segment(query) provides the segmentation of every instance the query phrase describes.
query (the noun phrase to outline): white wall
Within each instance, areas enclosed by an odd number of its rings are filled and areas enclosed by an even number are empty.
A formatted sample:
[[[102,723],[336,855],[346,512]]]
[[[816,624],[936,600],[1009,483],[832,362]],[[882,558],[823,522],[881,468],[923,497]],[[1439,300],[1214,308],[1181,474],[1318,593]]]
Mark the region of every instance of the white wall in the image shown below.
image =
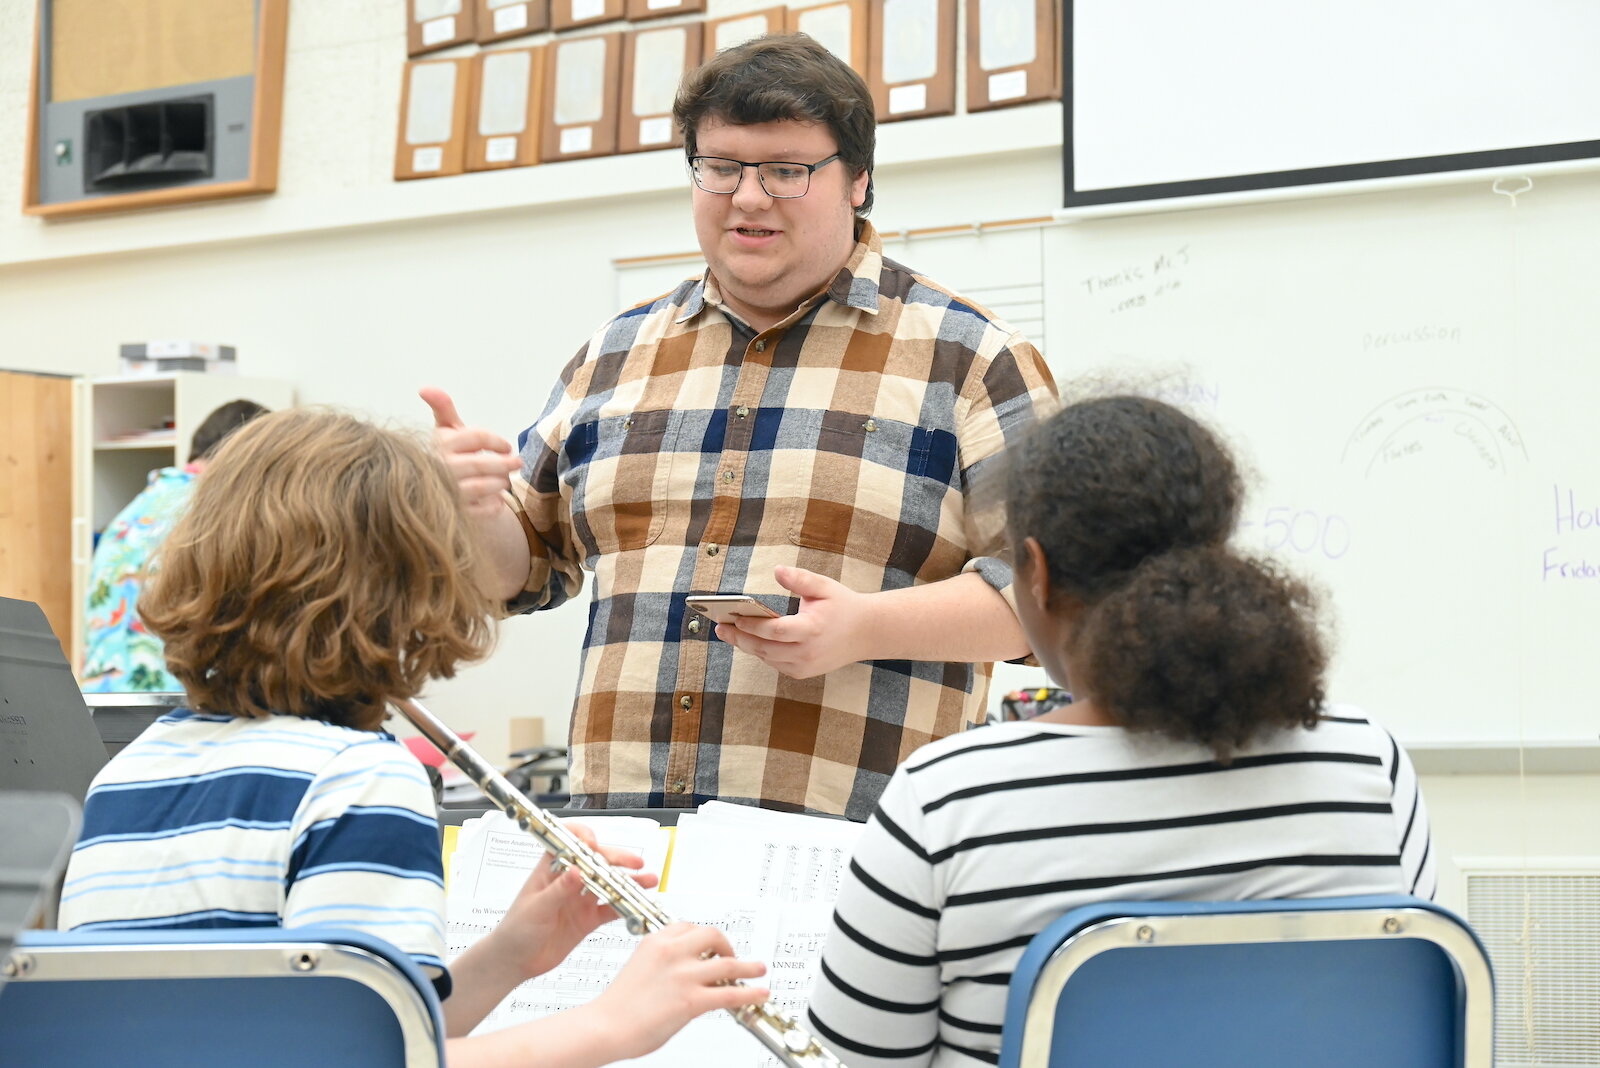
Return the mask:
[[[235,344],[244,373],[293,381],[302,402],[336,404],[421,426],[427,419],[415,389],[430,382],[452,390],[466,418],[512,435],[533,419],[560,367],[596,324],[616,309],[614,258],[693,249],[682,171],[671,153],[410,183],[390,180],[403,46],[403,0],[296,2],[291,10],[280,191],[265,199],[47,224],[19,213],[33,0],[0,0],[0,366],[88,374],[112,372],[119,342],[184,336]],[[884,127],[876,218],[885,229],[1046,215],[1060,202],[1058,106],[1040,105],[1008,112]],[[1442,853],[1600,855],[1594,829],[1600,776],[1553,776],[1528,782],[1502,777],[1427,779]],[[585,611],[575,604],[557,612],[509,622],[493,659],[433,688],[431,704],[461,728],[476,730],[488,755],[503,753],[508,715],[543,715],[551,737],[564,736]],[[1071,338],[1054,340],[1058,374],[1072,367]]]

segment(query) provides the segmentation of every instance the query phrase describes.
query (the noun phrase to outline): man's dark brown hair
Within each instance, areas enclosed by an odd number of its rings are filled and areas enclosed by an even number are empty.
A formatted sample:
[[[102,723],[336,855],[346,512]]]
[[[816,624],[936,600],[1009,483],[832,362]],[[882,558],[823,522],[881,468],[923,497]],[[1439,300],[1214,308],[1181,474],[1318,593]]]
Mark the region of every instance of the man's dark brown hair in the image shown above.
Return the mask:
[[[871,94],[862,77],[817,41],[804,33],[767,35],[723,51],[684,77],[674,102],[674,119],[684,135],[687,156],[697,155],[697,129],[707,118],[735,125],[753,125],[786,120],[826,125],[836,140],[841,163],[848,167],[853,178],[873,171],[876,121]],[[874,201],[870,176],[864,202],[855,212],[866,217]]]

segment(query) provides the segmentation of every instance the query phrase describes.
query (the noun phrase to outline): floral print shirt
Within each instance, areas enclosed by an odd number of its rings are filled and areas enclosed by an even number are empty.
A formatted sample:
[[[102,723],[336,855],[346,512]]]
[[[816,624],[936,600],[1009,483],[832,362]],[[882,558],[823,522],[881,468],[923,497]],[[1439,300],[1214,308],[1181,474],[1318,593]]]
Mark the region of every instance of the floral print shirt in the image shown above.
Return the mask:
[[[92,560],[86,609],[85,652],[82,682],[83,692],[182,691],[181,683],[167,671],[161,640],[147,631],[135,612],[149,560],[188,503],[198,470],[189,465],[151,471],[147,486],[110,523],[98,540]]]

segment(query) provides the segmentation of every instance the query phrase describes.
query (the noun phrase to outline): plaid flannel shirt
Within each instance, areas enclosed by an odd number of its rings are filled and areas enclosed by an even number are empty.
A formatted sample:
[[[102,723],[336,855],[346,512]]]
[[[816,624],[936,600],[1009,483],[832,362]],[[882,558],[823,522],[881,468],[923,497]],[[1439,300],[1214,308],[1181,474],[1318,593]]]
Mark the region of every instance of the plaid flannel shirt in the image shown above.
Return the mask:
[[[584,569],[594,572],[595,589],[571,730],[571,779],[574,807],[690,807],[710,798],[865,819],[898,763],[919,746],[983,720],[990,673],[989,664],[889,661],[853,663],[818,678],[792,679],[713,637],[713,627],[684,607],[689,594],[751,593],[782,613],[798,606],[773,576],[780,563],[814,570],[862,593],[908,587],[975,570],[1010,598],[1000,495],[977,507],[973,478],[1054,400],[1054,385],[1040,355],[1023,337],[982,309],[884,256],[878,235],[864,222],[852,257],[828,287],[771,329],[755,333],[721,305],[714,275],[692,280],[609,321],[567,365],[541,418],[518,439],[523,465],[510,496],[534,551],[529,580],[512,610],[552,608],[580,591]]]

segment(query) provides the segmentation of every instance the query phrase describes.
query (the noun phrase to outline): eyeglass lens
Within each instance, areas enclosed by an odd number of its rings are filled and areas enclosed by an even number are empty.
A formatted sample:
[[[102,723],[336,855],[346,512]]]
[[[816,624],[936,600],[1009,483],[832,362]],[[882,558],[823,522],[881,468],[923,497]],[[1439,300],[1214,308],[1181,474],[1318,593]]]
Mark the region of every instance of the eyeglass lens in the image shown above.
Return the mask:
[[[757,177],[767,194],[774,197],[801,197],[807,192],[812,170],[804,165],[776,162],[765,162],[756,166]],[[701,188],[711,193],[731,194],[737,189],[745,168],[741,162],[711,157],[697,157],[694,163],[694,173]]]

